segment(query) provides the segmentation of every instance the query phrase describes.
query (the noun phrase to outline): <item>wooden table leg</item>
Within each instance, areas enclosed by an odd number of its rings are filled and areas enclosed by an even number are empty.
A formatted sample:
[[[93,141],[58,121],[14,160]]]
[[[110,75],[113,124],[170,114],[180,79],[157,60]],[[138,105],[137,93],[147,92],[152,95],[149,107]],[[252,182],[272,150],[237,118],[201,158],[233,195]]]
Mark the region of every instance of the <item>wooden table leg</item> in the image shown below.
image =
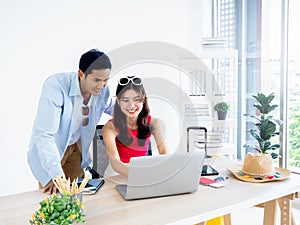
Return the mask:
[[[276,199],[274,200],[270,200],[272,201],[265,202],[264,209],[264,220],[263,224],[266,225],[276,225],[277,207],[277,201]]]
[[[205,225],[206,222],[201,222],[199,223],[193,225]]]
[[[231,214],[227,214],[225,215],[224,215],[223,219],[224,217],[224,225],[231,225]]]
[[[291,200],[293,200],[295,198],[295,194],[289,194],[291,195],[284,196],[278,199],[278,203],[281,211],[281,225],[296,225],[295,222],[292,211]]]

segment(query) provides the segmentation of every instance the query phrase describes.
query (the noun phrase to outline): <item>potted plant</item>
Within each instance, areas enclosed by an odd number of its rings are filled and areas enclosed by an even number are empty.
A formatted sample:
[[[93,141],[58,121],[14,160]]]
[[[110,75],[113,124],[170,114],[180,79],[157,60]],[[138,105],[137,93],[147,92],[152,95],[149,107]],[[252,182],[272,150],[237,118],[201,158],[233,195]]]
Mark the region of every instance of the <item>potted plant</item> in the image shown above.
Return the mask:
[[[220,102],[218,103],[214,106],[214,110],[217,111],[218,116],[218,120],[224,120],[226,119],[227,111],[229,111],[230,105],[228,103],[224,102]]]
[[[48,224],[59,225],[69,225],[75,223],[83,223],[85,222],[83,210],[84,205],[82,199],[82,192],[84,188],[91,176],[85,176],[78,188],[78,178],[74,179],[72,183],[69,178],[68,180],[64,177],[57,176],[53,181],[60,193],[50,196],[44,200],[39,203],[40,207],[38,210],[36,210],[29,221],[30,224],[35,225],[44,225]]]
[[[33,214],[31,219],[29,222],[33,225],[55,224],[56,225],[69,225],[75,223],[73,222],[80,223],[85,223],[84,215],[82,211],[83,207],[83,203],[81,199],[77,195],[63,194],[65,195],[60,194],[56,194],[51,196],[40,202],[40,208]]]
[[[274,164],[273,159],[278,158],[279,154],[275,151],[281,146],[277,143],[273,144],[271,141],[271,138],[280,134],[277,130],[278,126],[282,124],[281,120],[273,118],[271,112],[279,106],[271,103],[275,97],[273,92],[267,96],[262,93],[257,93],[257,95],[253,95],[256,101],[253,105],[259,113],[257,114],[244,114],[251,118],[252,127],[248,132],[256,139],[257,143],[256,145],[252,145],[248,144],[244,147],[248,147],[254,150],[253,152],[249,151],[246,155],[242,165],[240,168],[234,168],[236,169],[229,168],[230,171],[239,179],[246,182],[252,182],[259,183],[266,182],[283,180],[287,178],[291,173],[288,169],[275,167]],[[263,204],[260,204],[256,206],[263,206]]]
[[[252,96],[257,100],[256,101],[253,106],[259,111],[259,115],[249,114],[244,114],[254,120],[251,123],[255,126],[249,130],[251,136],[255,138],[258,142],[258,146],[248,145],[244,145],[253,149],[260,153],[267,153],[271,154],[272,158],[275,159],[279,157],[278,153],[274,151],[280,147],[280,144],[272,144],[270,139],[275,136],[279,135],[281,133],[277,129],[277,125],[281,125],[282,121],[278,119],[273,118],[273,117],[270,113],[279,106],[271,103],[275,97],[273,92],[267,96],[262,93],[258,93]]]

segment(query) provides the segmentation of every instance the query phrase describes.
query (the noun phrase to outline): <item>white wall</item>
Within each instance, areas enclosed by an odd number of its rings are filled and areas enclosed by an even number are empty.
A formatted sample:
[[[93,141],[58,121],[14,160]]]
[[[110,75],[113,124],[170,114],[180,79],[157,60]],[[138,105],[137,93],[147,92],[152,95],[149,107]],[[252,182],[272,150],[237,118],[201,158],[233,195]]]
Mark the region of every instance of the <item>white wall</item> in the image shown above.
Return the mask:
[[[54,0],[43,1],[33,0],[24,1],[20,0],[0,1],[0,27],[1,31],[0,52],[0,68],[2,79],[0,83],[1,105],[1,117],[0,140],[1,151],[0,176],[2,180],[0,184],[0,195],[4,195],[37,189],[37,183],[27,165],[26,155],[32,126],[43,81],[52,73],[67,71],[77,71],[79,57],[85,51],[95,47],[105,52],[109,52],[124,45],[135,42],[148,41],[160,41],[175,44],[194,52],[198,48],[201,36],[209,36],[210,20],[209,13],[210,0],[153,0],[149,1],[131,0],[121,1],[88,0],[84,1],[74,0],[66,0],[62,1]]]

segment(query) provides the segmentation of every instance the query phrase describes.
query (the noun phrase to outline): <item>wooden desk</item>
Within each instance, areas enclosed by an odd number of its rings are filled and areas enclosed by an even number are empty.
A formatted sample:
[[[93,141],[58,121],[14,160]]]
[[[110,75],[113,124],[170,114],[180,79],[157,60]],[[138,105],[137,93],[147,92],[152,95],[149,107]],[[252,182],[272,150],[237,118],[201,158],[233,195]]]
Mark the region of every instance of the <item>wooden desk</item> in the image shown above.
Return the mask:
[[[201,185],[196,193],[140,200],[126,201],[121,197],[114,187],[115,183],[125,182],[124,178],[118,176],[106,180],[106,182],[96,195],[82,197],[85,204],[84,212],[86,215],[86,225],[115,224],[137,224],[196,224],[221,215],[226,215],[230,223],[230,213],[237,212],[242,208],[251,206],[266,202],[264,224],[269,225],[275,224],[276,204],[282,202],[284,206],[282,224],[291,225],[293,224],[290,207],[290,201],[300,189],[299,175],[292,174],[288,179],[280,182],[258,183],[246,183],[238,180],[231,175],[226,169],[229,164],[235,162],[224,160],[220,160],[215,162],[213,166],[220,171],[220,175],[229,177],[228,181],[225,187],[217,189]],[[41,193],[41,189],[34,191],[8,196],[0,197],[0,224],[11,225],[29,224],[29,220],[34,211],[38,209],[39,204],[37,203],[48,196]]]

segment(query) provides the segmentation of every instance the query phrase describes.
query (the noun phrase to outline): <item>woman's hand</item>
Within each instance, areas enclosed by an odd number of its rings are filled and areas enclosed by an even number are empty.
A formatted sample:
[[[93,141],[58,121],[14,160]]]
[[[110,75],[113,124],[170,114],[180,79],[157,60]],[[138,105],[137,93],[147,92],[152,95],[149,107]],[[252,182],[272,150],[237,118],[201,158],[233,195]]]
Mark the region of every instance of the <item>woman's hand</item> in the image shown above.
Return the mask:
[[[117,149],[116,142],[117,133],[113,124],[110,120],[104,126],[102,130],[102,134],[106,149],[107,154],[111,165],[114,171],[115,171],[121,175],[127,177],[128,175],[128,165],[120,160],[120,157]]]

